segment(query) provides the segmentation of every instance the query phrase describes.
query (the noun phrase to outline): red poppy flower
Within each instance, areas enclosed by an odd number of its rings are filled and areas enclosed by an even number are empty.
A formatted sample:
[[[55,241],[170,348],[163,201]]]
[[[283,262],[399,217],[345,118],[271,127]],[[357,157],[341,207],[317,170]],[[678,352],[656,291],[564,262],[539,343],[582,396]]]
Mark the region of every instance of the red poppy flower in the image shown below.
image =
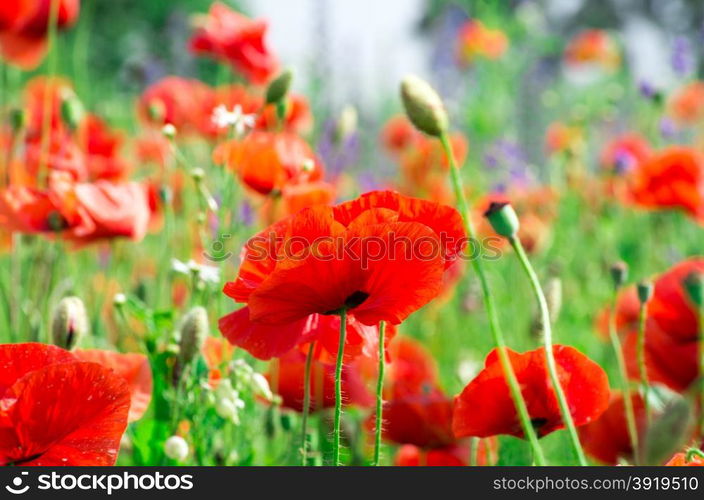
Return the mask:
[[[656,209],[671,209],[678,208],[683,210],[690,215],[700,220],[704,220],[704,155],[695,149],[682,146],[672,146],[654,154],[638,168],[633,178],[631,194],[634,203],[645,208]]]
[[[449,170],[449,162],[440,142],[433,138],[421,135],[410,147],[404,150],[399,159],[404,181],[412,192],[424,194],[432,191],[436,187],[435,180],[440,179],[446,180]],[[467,157],[469,146],[467,139],[460,133],[455,133],[450,136],[450,144],[458,165],[462,165]]]
[[[148,409],[151,399],[153,387],[152,373],[148,358],[144,354],[132,353],[125,354],[105,350],[93,349],[87,350],[77,350],[73,352],[80,360],[97,363],[111,370],[125,380],[131,392],[131,402],[128,417],[128,421],[132,422],[140,419]]]
[[[323,167],[316,155],[305,141],[296,135],[288,132],[278,133],[263,131],[253,131],[243,139],[230,141],[220,144],[214,153],[214,162],[218,164],[226,164],[235,171],[246,186],[260,194],[267,195],[273,192],[279,192],[287,185],[321,180],[323,173]]]
[[[214,90],[206,84],[198,80],[169,76],[153,84],[144,91],[138,102],[138,115],[143,122],[152,124],[160,127],[166,124],[171,124],[181,133],[197,133],[209,135],[213,133],[214,127],[212,120],[212,113],[216,103],[216,95]]]
[[[458,49],[460,61],[464,64],[468,64],[480,57],[493,60],[501,58],[508,48],[508,39],[504,32],[498,29],[493,29],[487,28],[479,19],[471,19],[464,24],[460,29],[458,36]]]
[[[151,213],[147,193],[147,189],[144,185],[134,182],[118,183],[102,180],[91,183],[80,183],[75,185],[69,193],[64,193],[63,201],[67,204],[71,204],[69,200],[73,197],[72,216],[80,218],[81,223],[71,227],[71,231],[64,236],[79,243],[87,243],[98,240],[119,237],[126,237],[136,241],[141,240],[146,233]]]
[[[267,378],[273,391],[281,396],[284,407],[300,412],[303,410],[305,371],[305,356],[296,349],[272,362]],[[335,406],[335,369],[334,365],[313,360],[311,368],[310,387],[310,411],[312,412]],[[371,406],[374,400],[358,371],[356,363],[348,363],[343,366],[342,377],[342,391],[344,404],[365,407]]]
[[[690,125],[698,123],[704,116],[704,82],[699,81],[695,81],[687,84],[673,93],[668,104],[668,110],[670,115],[681,124]]]
[[[126,161],[120,157],[120,150],[124,142],[124,137],[122,133],[110,129],[104,121],[95,115],[88,114],[80,125],[77,141],[84,151],[86,158],[86,168],[88,172],[88,178],[79,180],[95,180],[102,179],[116,181],[122,180],[128,175],[128,166]]]
[[[441,286],[444,269],[452,264],[465,243],[460,214],[452,208],[418,199],[407,198],[392,192],[371,192],[355,200],[333,207],[314,207],[306,209],[273,225],[249,241],[245,248],[237,281],[226,284],[224,292],[238,302],[248,302],[251,321],[273,325],[290,323],[305,319],[311,314],[329,314],[346,307],[362,324],[375,325],[383,320],[397,325],[412,312],[436,296]]]
[[[4,219],[8,230],[24,233],[33,233],[57,231],[63,229],[64,221],[59,208],[52,199],[48,192],[34,188],[17,185],[12,185],[0,191],[0,218]]]
[[[609,172],[620,174],[626,174],[632,172],[650,157],[652,153],[651,147],[645,138],[636,133],[626,133],[610,141],[602,150],[600,156],[600,161],[602,168]]]
[[[688,459],[686,453],[676,453],[664,466],[704,466],[704,458],[700,455],[694,454]]]
[[[239,13],[232,10],[221,2],[215,2],[211,6],[208,14],[197,18],[195,30],[189,42],[190,50],[197,54],[204,54],[231,65],[234,70],[240,73],[251,82],[255,84],[264,84],[275,74],[278,68],[277,60],[267,47],[264,40],[267,29],[267,23],[262,20],[252,20]]]
[[[80,361],[71,353],[54,346],[39,344],[0,345],[0,364],[3,368],[0,377],[0,465],[81,466],[113,465],[116,460],[121,437],[126,427],[130,400],[130,393],[125,381],[110,370],[94,363]]]
[[[412,145],[421,135],[414,127],[405,115],[396,115],[388,120],[384,126],[381,133],[381,142],[388,151],[394,153],[399,153]]]
[[[386,375],[385,399],[397,399],[409,394],[426,394],[433,388],[438,386],[438,376],[436,363],[432,356],[421,343],[408,337],[398,337],[389,345],[389,355],[390,361]]]
[[[453,421],[453,430],[457,437],[471,436],[484,437],[502,434],[523,437],[523,432],[495,349],[487,357],[484,369],[465,388],[456,400]],[[572,417],[577,426],[584,425],[596,419],[607,409],[609,400],[609,388],[607,376],[601,367],[572,347],[556,345],[554,351],[560,382],[565,393]],[[538,435],[543,436],[564,427],[555,394],[548,376],[544,348],[522,353],[507,350],[524,397],[532,423]]]
[[[8,62],[26,70],[34,69],[40,64],[47,51],[47,33],[52,4],[52,0],[3,0],[0,10],[0,55]],[[64,29],[72,25],[77,19],[80,8],[80,0],[58,0],[57,11],[57,29]]]
[[[567,65],[578,66],[587,64],[599,66],[603,69],[611,71],[615,70],[620,65],[621,59],[617,44],[609,34],[603,30],[591,29],[580,32],[569,41],[563,56]]]
[[[580,440],[586,453],[600,462],[611,465],[616,465],[621,458],[631,459],[633,450],[626,420],[624,399],[621,393],[612,395],[608,409],[597,419],[578,429]],[[635,415],[637,431],[639,435],[645,430],[646,420],[644,401],[639,393],[630,393]]]
[[[315,182],[305,182],[298,184],[287,184],[282,189],[280,198],[276,197],[274,198],[270,197],[266,199],[261,208],[261,216],[263,221],[277,221],[287,216],[295,214],[305,208],[316,206],[328,206],[334,204],[336,190],[334,185],[324,181],[317,181]]]
[[[676,391],[684,391],[695,381],[699,373],[697,347],[700,332],[696,307],[690,301],[682,282],[691,272],[704,272],[704,258],[692,258],[679,263],[655,279],[653,295],[648,305],[648,316],[646,324],[645,341],[646,366],[649,381],[663,384]],[[629,287],[619,295],[616,313],[617,328],[620,334],[624,336],[623,348],[629,374],[634,380],[639,378],[637,359],[638,303],[635,287]],[[603,323],[600,328],[606,332],[607,324]]]

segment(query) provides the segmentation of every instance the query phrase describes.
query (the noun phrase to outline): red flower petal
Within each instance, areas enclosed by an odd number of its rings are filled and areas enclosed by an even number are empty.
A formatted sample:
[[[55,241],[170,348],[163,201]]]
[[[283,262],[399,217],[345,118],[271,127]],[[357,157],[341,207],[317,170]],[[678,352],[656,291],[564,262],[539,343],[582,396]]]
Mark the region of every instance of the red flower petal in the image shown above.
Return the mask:
[[[30,372],[55,364],[76,362],[77,358],[70,352],[52,345],[37,343],[24,343],[20,344],[10,344],[0,345],[0,397],[17,381]]]

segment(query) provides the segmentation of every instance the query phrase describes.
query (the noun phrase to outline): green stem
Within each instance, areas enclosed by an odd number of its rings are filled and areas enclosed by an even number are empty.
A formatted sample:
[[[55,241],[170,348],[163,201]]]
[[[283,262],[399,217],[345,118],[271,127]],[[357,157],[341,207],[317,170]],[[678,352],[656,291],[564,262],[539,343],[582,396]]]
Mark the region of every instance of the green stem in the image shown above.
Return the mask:
[[[307,466],[307,426],[310,409],[310,382],[312,362],[315,346],[315,340],[310,345],[305,364],[304,381],[304,393],[302,419],[301,440],[302,466]]]
[[[699,413],[699,426],[700,438],[704,438],[704,307],[699,306],[698,309],[699,339],[698,337],[699,361],[699,379],[700,389],[699,396],[700,400]]]
[[[59,5],[59,0],[51,0],[49,13],[47,30],[48,48],[49,52],[48,57],[47,78],[44,90],[43,100],[42,133],[40,145],[40,157],[38,177],[40,181],[48,182],[49,172],[49,159],[51,140],[51,128],[52,104],[51,100],[52,96],[51,88],[56,70],[56,39]]]
[[[614,351],[621,380],[624,403],[624,409],[627,427],[634,456],[638,456],[638,436],[633,403],[631,398],[626,365],[616,327],[616,314],[618,290],[616,290],[609,315],[609,337]]]
[[[341,385],[344,350],[346,339],[346,332],[347,312],[345,308],[340,310],[340,333],[339,344],[336,362],[335,375],[335,404],[334,423],[333,446],[333,465],[337,466],[341,465],[340,460],[340,430],[342,407],[342,394]]]
[[[545,458],[536,433],[531,423],[530,416],[517,379],[509,358],[502,332],[501,332],[495,305],[483,267],[481,256],[471,259],[473,268],[478,278],[482,292],[483,300],[487,314],[491,333],[496,346],[502,370],[507,382],[521,425],[524,434],[532,449],[536,465],[545,465]],[[457,202],[464,223],[465,229],[472,242],[478,243],[471,217],[471,213],[464,193],[463,184],[447,133],[445,132],[439,137],[450,164],[451,179]]]
[[[380,461],[380,457],[383,415],[383,388],[384,382],[385,360],[384,338],[385,334],[385,321],[379,323],[379,335],[378,344],[379,342],[378,354],[379,358],[378,363],[378,374],[376,392],[375,444],[373,465],[378,466]]]
[[[566,396],[560,382],[553,350],[552,337],[552,326],[548,306],[538,278],[526,254],[520,239],[512,235],[509,240],[529,280],[539,306],[543,329],[543,339],[548,372],[558,403],[563,421],[567,429],[571,443],[580,464],[586,467],[587,463],[569,407]]]
[[[480,441],[480,438],[476,437],[472,437],[470,440],[470,453],[469,466],[478,466],[478,457]]]
[[[637,357],[639,370],[639,374],[643,395],[644,407],[646,422],[649,422],[650,415],[649,408],[649,388],[645,354],[647,309],[647,303],[641,303],[639,310],[639,320],[637,344]]]

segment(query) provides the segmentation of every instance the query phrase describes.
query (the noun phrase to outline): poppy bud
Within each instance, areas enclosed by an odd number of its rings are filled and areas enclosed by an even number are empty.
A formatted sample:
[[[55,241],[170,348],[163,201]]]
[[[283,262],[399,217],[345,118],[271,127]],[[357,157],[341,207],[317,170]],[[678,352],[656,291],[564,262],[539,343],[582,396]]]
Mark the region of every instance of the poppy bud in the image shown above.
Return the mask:
[[[26,112],[22,109],[16,109],[18,108],[10,110],[10,116],[9,114],[11,127],[13,132],[16,133],[24,129],[26,125],[27,117]]]
[[[446,132],[449,126],[449,119],[442,100],[435,90],[425,81],[414,75],[410,75],[403,79],[401,86],[401,95],[406,114],[415,127],[421,131],[431,136],[439,137]]]
[[[315,169],[315,163],[313,159],[307,158],[309,159],[304,160],[302,166],[302,170],[307,173],[312,173]]]
[[[344,107],[336,124],[335,136],[335,140],[339,142],[344,139],[355,133],[358,123],[358,116],[356,108],[349,105]]]
[[[186,364],[193,360],[201,348],[209,332],[208,316],[205,308],[198,306],[190,310],[183,319],[180,330],[180,340],[179,344],[180,352],[180,360]]]
[[[690,299],[696,306],[698,308],[704,307],[704,275],[697,271],[693,271],[684,279],[684,287]]]
[[[637,284],[637,292],[639,300],[641,304],[645,304],[651,300],[653,293],[653,284],[650,282],[642,282]]]
[[[63,99],[61,106],[61,117],[71,130],[76,130],[82,121],[85,114],[84,107],[76,95],[70,95]]]
[[[177,131],[176,127],[172,124],[168,123],[162,127],[162,133],[165,137],[169,139],[173,139],[175,136],[177,132]]]
[[[612,265],[610,269],[613,284],[616,289],[620,288],[624,285],[628,278],[628,266],[624,261],[619,261]]]
[[[180,436],[174,435],[167,439],[164,444],[164,452],[167,457],[173,460],[180,462],[184,460],[188,456],[189,450],[188,443]]]
[[[205,171],[201,168],[195,168],[191,170],[191,175],[194,180],[194,181],[198,182],[203,180],[205,176]]]
[[[270,83],[266,91],[266,104],[278,103],[284,99],[290,88],[292,82],[293,74],[290,69],[286,69],[276,78]]]
[[[113,305],[116,307],[120,307],[126,303],[127,299],[124,293],[118,293],[114,295],[113,300]]]
[[[515,237],[519,229],[520,225],[518,217],[512,206],[508,203],[496,202],[492,202],[484,215],[488,220],[496,233],[507,238]]]
[[[78,297],[64,297],[58,304],[53,314],[52,321],[52,337],[54,344],[62,348],[69,350],[74,348],[82,336],[86,334],[88,330],[88,319],[84,304]]]

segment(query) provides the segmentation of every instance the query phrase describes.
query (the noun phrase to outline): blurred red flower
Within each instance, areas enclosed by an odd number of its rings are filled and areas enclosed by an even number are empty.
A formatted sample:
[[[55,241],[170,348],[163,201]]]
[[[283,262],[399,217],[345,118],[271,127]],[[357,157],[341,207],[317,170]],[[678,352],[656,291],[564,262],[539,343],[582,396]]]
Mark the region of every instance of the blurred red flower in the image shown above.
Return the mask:
[[[704,272],[704,258],[692,258],[679,263],[654,279],[654,289],[653,296],[648,304],[648,315],[646,324],[645,341],[646,369],[650,382],[661,383],[673,390],[681,392],[687,389],[696,379],[699,374],[697,348],[700,331],[697,309],[689,299],[683,283],[687,276],[693,272]],[[618,297],[616,315],[617,329],[624,338],[623,347],[629,375],[635,379],[639,378],[637,360],[638,300],[635,285],[624,290]],[[608,325],[603,321],[598,325],[602,331],[606,331]]]
[[[676,453],[664,466],[704,466],[704,459],[703,455],[693,454],[688,460],[687,453]]]
[[[243,75],[246,79],[255,84],[264,84],[275,74],[278,68],[277,60],[267,47],[264,39],[267,29],[267,23],[262,20],[252,20],[231,9],[221,2],[215,2],[211,6],[208,14],[196,18],[194,32],[189,42],[190,50],[197,54],[207,55],[220,61],[231,65],[233,69]]]
[[[699,221],[704,223],[704,154],[692,148],[683,146],[672,146],[654,154],[637,169],[633,178],[631,193],[632,201],[639,206],[651,209],[670,209],[679,208]]]
[[[4,0],[0,6],[0,56],[8,62],[26,70],[34,69],[41,63],[48,49],[47,37],[52,5],[52,1],[58,2],[56,14],[57,29],[64,29],[71,26],[78,18],[80,7],[80,0]]]
[[[495,349],[487,357],[484,369],[470,382],[456,399],[453,421],[453,430],[457,437],[472,436],[485,437],[503,434],[523,437],[523,432]],[[607,409],[610,395],[607,375],[600,366],[572,347],[555,345],[554,352],[559,378],[567,399],[571,414],[577,426],[584,425],[596,419]],[[507,350],[524,397],[532,423],[537,433],[541,437],[564,427],[556,398],[547,371],[545,349],[541,348],[523,353]]]
[[[479,19],[471,19],[464,24],[460,29],[458,36],[458,56],[461,63],[468,64],[481,57],[493,60],[500,59],[508,49],[509,41],[505,33],[498,29],[493,29],[487,28]]]
[[[583,426],[578,429],[580,440],[585,452],[594,459],[609,465],[615,465],[619,463],[619,459],[632,459],[633,450],[626,420],[624,398],[621,393],[613,393],[608,409],[597,419]],[[634,409],[637,431],[639,435],[645,430],[646,424],[645,406],[642,397],[637,392],[632,392],[630,396]]]
[[[619,67],[621,60],[620,52],[615,41],[606,31],[595,29],[589,29],[579,33],[572,38],[567,45],[564,52],[564,58],[566,63],[571,66],[590,65],[595,65],[605,70],[614,71]]]
[[[687,84],[675,91],[670,98],[668,104],[668,113],[678,122],[685,125],[692,125],[698,123],[704,116],[704,82],[700,81],[695,81]]]
[[[301,138],[293,133],[285,132],[278,133],[256,130],[240,140],[233,140],[220,144],[213,153],[214,163],[225,164],[234,171],[248,188],[263,195],[278,194],[288,185],[321,180],[323,175],[323,165],[308,144]]]
[[[96,466],[113,465],[116,460],[121,437],[126,427],[130,401],[130,392],[123,378],[98,364],[80,361],[76,356],[55,346],[31,344],[0,345],[0,365],[4,368],[0,373],[0,465],[45,466]]]

